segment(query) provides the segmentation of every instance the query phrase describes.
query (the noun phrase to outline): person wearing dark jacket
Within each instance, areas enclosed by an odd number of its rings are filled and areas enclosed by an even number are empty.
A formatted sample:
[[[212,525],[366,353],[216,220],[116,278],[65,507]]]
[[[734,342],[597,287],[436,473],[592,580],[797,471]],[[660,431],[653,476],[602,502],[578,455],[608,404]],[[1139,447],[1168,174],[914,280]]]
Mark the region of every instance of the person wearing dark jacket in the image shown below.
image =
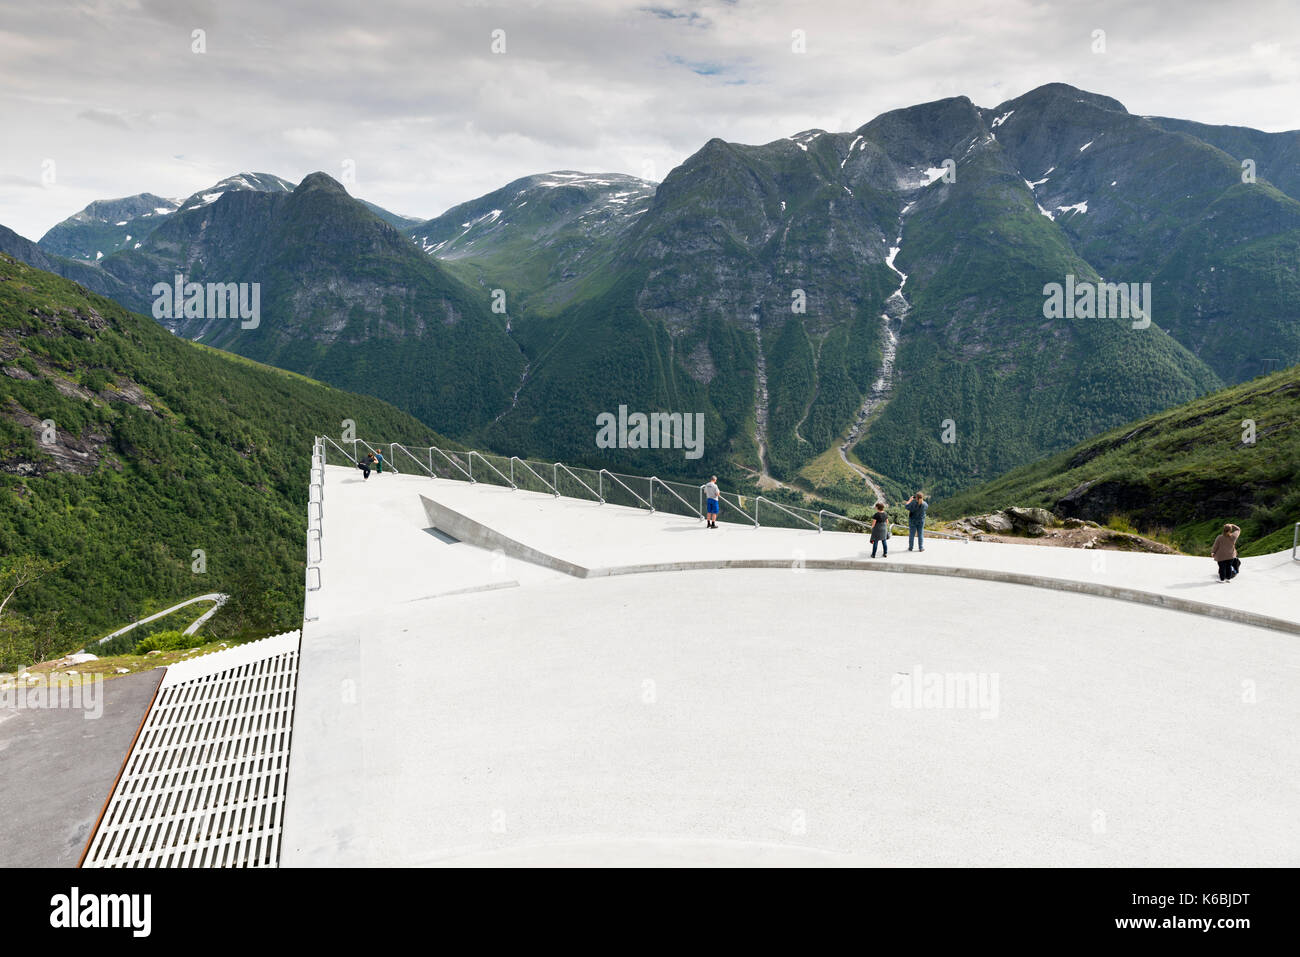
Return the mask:
[[[914,539],[920,551],[924,551],[924,522],[928,504],[923,493],[918,490],[905,506],[909,513],[909,523],[908,532],[909,552],[913,550]]]
[[[368,480],[370,474],[371,468],[377,465],[378,461],[373,451],[357,463],[359,468],[363,471],[363,480]]]
[[[1211,555],[1218,565],[1219,581],[1224,582],[1229,582],[1239,573],[1240,561],[1237,556],[1236,545],[1241,532],[1240,528],[1233,524],[1225,524],[1222,531],[1216,538],[1212,546]]]
[[[875,506],[876,510],[872,518],[872,526],[870,536],[872,547],[871,557],[875,558],[878,544],[883,548],[882,557],[887,558],[890,529],[889,519],[883,502],[879,502]]]

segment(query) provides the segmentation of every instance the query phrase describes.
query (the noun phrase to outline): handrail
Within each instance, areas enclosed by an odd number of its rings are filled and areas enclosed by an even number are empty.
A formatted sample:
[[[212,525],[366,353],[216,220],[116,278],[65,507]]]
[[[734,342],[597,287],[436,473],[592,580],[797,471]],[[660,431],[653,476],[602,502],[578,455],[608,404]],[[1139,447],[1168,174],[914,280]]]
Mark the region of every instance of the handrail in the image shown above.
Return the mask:
[[[600,469],[597,476],[609,475],[611,479],[626,490],[630,494],[643,504],[653,513],[654,511],[653,505],[648,502],[625,484],[613,473],[605,469]]]
[[[391,443],[390,450],[400,449],[420,467],[426,471],[431,477],[435,477],[432,468],[426,466],[420,461],[407,449],[399,443]]]
[[[492,463],[484,454],[474,450],[470,450],[467,456],[470,462],[471,474],[473,457],[476,455],[481,459],[499,476],[509,484],[512,490],[517,490],[517,486],[512,479],[507,476],[498,469]]]
[[[694,506],[669,483],[657,476],[634,476],[648,481],[649,499],[641,496],[614,473],[604,468],[597,471],[598,488],[593,488],[562,461],[552,463],[552,479],[549,483],[528,461],[517,456],[509,456],[509,476],[497,467],[486,454],[476,450],[459,451],[454,455],[436,446],[428,447],[428,467],[401,443],[390,443],[389,466],[394,473],[399,471],[394,461],[396,449],[400,449],[431,477],[439,477],[433,466],[433,452],[437,453],[472,483],[478,482],[473,473],[473,459],[477,456],[513,490],[518,490],[514,470],[516,462],[556,497],[565,497],[559,490],[559,473],[562,469],[600,504],[605,504],[603,480],[607,476],[652,513],[656,511],[653,500],[654,488],[657,484],[668,490],[680,503],[700,518],[704,518],[702,485],[700,506]],[[760,494],[754,496],[755,510],[752,516],[741,505],[728,503],[723,492],[719,499],[729,505],[729,512],[737,512],[757,528],[761,527],[761,507],[763,503],[820,532],[825,530],[824,519],[828,517],[867,529],[872,524],[826,509],[817,510],[815,522],[806,516],[814,514],[812,510],[790,507]],[[316,469],[323,469],[327,441],[354,463],[358,460],[328,436],[317,436],[312,458],[321,458],[320,466],[313,461],[312,483],[309,487],[309,520],[321,522],[323,510],[324,479],[316,477]],[[929,536],[970,542],[969,536],[927,528],[925,532]],[[1292,557],[1300,561],[1300,522],[1297,522]],[[907,527],[890,519],[890,532],[901,534]],[[354,448],[359,444],[374,452],[375,448],[363,440],[353,439]],[[310,508],[313,504],[317,509],[313,519]],[[465,458],[463,465],[457,455]]]
[[[752,523],[754,528],[760,527],[757,518],[757,500],[755,503],[755,515],[751,516],[744,510],[743,505],[739,502],[734,506],[727,502],[725,498],[725,493],[719,491],[719,503],[728,505],[731,510],[739,513]],[[703,486],[701,486],[701,495],[703,495]],[[735,493],[738,499],[743,497]],[[723,514],[720,511],[719,518]]]
[[[661,479],[656,476],[651,476],[650,481],[651,502],[653,499],[653,487],[656,482],[667,490],[675,497],[690,509],[702,520],[704,517],[703,513],[691,505],[679,494]]]
[[[357,462],[355,455],[349,453],[337,443],[332,440],[329,436],[321,436],[320,438],[334,446],[341,453],[351,461],[355,466]],[[324,451],[324,447],[322,443],[322,452]]]
[[[1300,560],[1297,557],[1297,553],[1300,548],[1300,522],[1296,522],[1293,537],[1293,549],[1292,556],[1293,560]]]
[[[819,528],[823,516],[829,515],[834,518],[852,523],[869,529],[871,527],[869,523],[854,519],[822,508],[818,513]]]
[[[558,488],[558,470],[562,468],[576,481],[590,492],[597,500],[599,504],[605,504],[605,500],[601,494],[594,490],[571,470],[568,466],[563,463],[557,462],[553,464],[553,477]]]
[[[322,530],[318,527],[315,528],[309,527],[307,531],[307,565],[318,565],[323,559],[323,553]],[[317,554],[313,560],[312,556],[311,547],[313,539],[313,531],[315,535],[316,550]]]
[[[545,486],[550,489],[555,497],[561,497],[554,484],[548,482],[539,475],[536,471],[531,468],[526,461],[516,456],[512,456],[510,459],[512,471],[512,487],[513,485],[513,463],[518,462],[532,475]]]
[[[767,498],[760,494],[756,498],[756,507],[755,512],[756,526],[759,513],[759,507],[763,502],[767,502],[770,506],[775,507],[795,518],[816,529],[820,532],[822,530],[819,524],[815,523],[808,519],[796,514],[790,509],[780,503]]]
[[[472,475],[472,471],[468,471],[454,458],[438,447],[430,446],[430,453],[436,451],[446,459],[450,463],[458,469],[461,473],[466,475],[467,479],[472,483],[476,482]]]

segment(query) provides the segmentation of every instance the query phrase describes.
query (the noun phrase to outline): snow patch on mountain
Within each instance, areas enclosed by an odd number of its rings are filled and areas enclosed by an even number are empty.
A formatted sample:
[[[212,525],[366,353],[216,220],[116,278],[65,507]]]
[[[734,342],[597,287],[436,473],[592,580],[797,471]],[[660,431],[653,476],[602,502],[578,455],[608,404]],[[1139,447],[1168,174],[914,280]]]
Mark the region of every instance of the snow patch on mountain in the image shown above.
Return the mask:
[[[865,147],[864,137],[858,134],[855,138],[848,149],[844,158],[841,163],[841,169],[844,168],[848,160],[859,143],[862,142],[864,149]]]

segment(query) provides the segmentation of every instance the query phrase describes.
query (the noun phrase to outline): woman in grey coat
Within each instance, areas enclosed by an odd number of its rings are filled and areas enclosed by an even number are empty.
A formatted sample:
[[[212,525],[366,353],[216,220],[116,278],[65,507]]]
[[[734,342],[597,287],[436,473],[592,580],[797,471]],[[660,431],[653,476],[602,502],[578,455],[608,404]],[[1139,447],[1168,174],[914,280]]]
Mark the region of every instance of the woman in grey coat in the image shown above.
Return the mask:
[[[871,558],[875,558],[878,544],[883,550],[882,557],[887,558],[890,529],[889,519],[883,502],[879,502],[875,506],[876,510],[872,518],[873,522],[870,535],[872,546]]]

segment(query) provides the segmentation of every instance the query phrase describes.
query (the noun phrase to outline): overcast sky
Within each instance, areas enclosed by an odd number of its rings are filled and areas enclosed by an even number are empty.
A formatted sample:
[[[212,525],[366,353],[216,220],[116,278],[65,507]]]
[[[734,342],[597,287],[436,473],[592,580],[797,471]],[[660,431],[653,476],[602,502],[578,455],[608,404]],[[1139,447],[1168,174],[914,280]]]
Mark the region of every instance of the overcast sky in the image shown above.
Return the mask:
[[[1293,0],[1120,0],[1092,4],[1073,0],[818,0],[718,0],[679,6],[668,0],[516,0],[506,3],[471,0],[0,0],[0,222],[33,239],[92,200],[145,192],[181,197],[239,171],[272,172],[296,182],[318,168],[342,180],[351,162],[351,193],[401,213],[429,217],[525,174],[558,169],[628,173],[657,180],[712,137],[758,144],[810,128],[852,130],[886,110],[960,94],[989,107],[1047,82],[1060,81],[1117,98],[1131,111],[1276,131],[1300,128],[1300,16]],[[792,50],[795,30],[806,36],[806,53]],[[492,52],[496,30],[504,31],[505,53]],[[194,52],[196,30],[202,30],[207,52]],[[1104,52],[1095,52],[1097,30],[1104,31]]]

